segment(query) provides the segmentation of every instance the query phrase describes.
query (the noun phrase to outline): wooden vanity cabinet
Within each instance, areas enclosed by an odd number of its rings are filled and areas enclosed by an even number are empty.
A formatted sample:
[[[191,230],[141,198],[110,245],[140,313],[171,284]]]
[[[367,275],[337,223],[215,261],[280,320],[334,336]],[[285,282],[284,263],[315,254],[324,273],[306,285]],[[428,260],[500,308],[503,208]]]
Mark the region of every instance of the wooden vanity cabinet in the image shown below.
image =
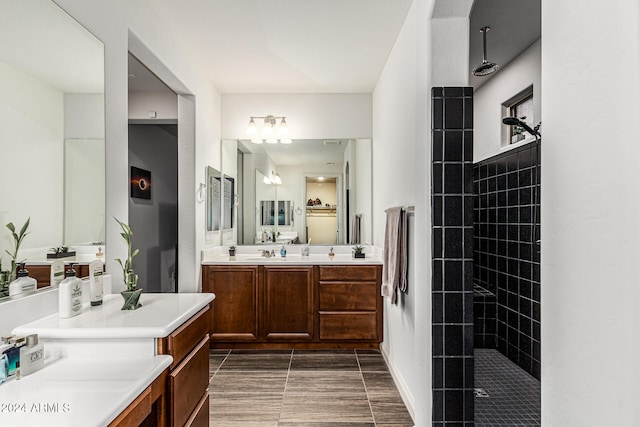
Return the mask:
[[[367,340],[382,341],[382,299],[380,295],[381,269],[377,266],[372,265],[368,266],[319,266],[319,340]]]
[[[267,266],[263,268],[263,310],[262,323],[264,327],[264,338],[269,341],[283,340],[288,341],[312,341],[314,333],[314,294],[313,267],[308,266],[275,267]]]
[[[168,336],[157,340],[158,354],[167,354],[173,356],[173,361],[169,368],[167,383],[167,417],[169,426],[209,426],[209,418],[208,386],[209,380],[209,353],[210,307],[207,306]]]
[[[216,299],[211,318],[211,347],[231,348],[378,348],[383,336],[382,298],[380,294],[381,265],[343,265],[203,265],[203,292],[215,293]]]
[[[258,266],[240,266],[227,266],[203,267],[203,292],[216,294],[216,301],[211,310],[210,323],[210,333],[212,340],[253,342],[259,339],[258,325],[259,321],[259,289]]]
[[[168,368],[148,387],[122,412],[109,425],[109,427],[163,426],[166,422],[166,411],[165,392],[168,373]]]

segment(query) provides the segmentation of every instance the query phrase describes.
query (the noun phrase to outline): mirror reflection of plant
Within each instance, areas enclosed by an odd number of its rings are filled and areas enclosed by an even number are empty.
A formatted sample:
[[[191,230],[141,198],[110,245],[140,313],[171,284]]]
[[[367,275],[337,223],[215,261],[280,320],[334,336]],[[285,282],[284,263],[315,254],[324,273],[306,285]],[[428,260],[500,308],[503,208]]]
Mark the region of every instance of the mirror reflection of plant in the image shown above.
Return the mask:
[[[135,274],[133,268],[133,258],[139,253],[139,249],[132,250],[132,231],[128,224],[120,221],[114,217],[123,230],[120,234],[127,244],[128,250],[128,255],[124,264],[120,258],[115,259],[120,265],[123,271],[123,276],[124,282],[128,291],[132,291],[136,290],[138,281],[138,275]]]
[[[50,248],[50,252],[55,254],[59,254],[66,253],[69,251],[69,247],[67,246],[60,246],[56,247]]]
[[[13,239],[14,243],[13,252],[5,251],[11,258],[11,268],[10,272],[12,281],[16,276],[17,258],[19,249],[22,242],[26,236],[29,232],[27,231],[30,223],[30,216],[20,230],[19,233],[16,233],[16,228],[12,222],[5,225],[11,232]]]

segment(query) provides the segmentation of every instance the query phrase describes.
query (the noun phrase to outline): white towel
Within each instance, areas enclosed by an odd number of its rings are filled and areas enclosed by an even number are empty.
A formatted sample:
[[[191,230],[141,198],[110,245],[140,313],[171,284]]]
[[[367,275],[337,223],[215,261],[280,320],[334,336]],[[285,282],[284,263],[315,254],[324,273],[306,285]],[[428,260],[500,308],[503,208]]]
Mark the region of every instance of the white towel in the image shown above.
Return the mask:
[[[408,285],[407,280],[406,227],[406,214],[401,206],[387,209],[387,214],[385,232],[384,251],[381,294],[382,296],[391,298],[392,304],[397,304],[397,290],[399,289],[403,292],[407,292]]]

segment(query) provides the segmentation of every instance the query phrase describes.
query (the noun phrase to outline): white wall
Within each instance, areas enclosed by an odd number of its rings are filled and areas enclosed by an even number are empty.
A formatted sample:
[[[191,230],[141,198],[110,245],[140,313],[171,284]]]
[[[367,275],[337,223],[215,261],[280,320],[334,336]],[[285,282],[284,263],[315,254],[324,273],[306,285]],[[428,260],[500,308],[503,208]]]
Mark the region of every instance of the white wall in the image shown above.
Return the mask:
[[[426,198],[428,192],[415,159],[418,152],[424,152],[420,146],[428,142],[418,140],[417,129],[429,120],[418,120],[417,113],[420,100],[422,86],[419,81],[422,77],[416,74],[418,57],[425,54],[418,51],[419,20],[416,2],[411,8],[399,35],[374,90],[373,97],[373,185],[374,242],[384,242],[385,210],[390,206],[416,205],[418,187],[424,191],[420,198]],[[411,412],[416,410],[416,392],[427,378],[417,374],[415,355],[419,353],[430,358],[430,350],[416,348],[415,335],[415,310],[425,307],[416,298],[416,289],[425,283],[409,283],[409,294],[399,299],[398,305],[391,305],[389,299],[385,299],[384,316],[384,341],[382,345],[395,379]],[[422,166],[427,167],[426,159]]]
[[[178,116],[188,110],[195,111],[195,124],[183,121],[179,125],[180,138],[186,140],[191,134],[197,143],[195,147],[180,147],[180,158],[189,160],[192,167],[180,171],[179,184],[185,188],[180,195],[180,211],[181,283],[181,290],[186,292],[200,290],[200,251],[204,246],[205,213],[204,206],[196,203],[195,198],[198,182],[205,182],[205,164],[220,169],[220,94],[199,66],[199,59],[172,29],[171,23],[160,18],[155,11],[153,2],[149,0],[117,0],[106,2],[95,0],[57,0],[56,2],[100,39],[105,45],[106,163],[107,193],[107,217],[127,218],[128,208],[128,180],[127,161],[128,83],[127,78],[129,38],[129,30],[136,36],[135,42],[141,43],[159,60],[145,64],[171,87],[182,86],[181,95],[178,105]],[[126,247],[119,234],[119,227],[115,221],[107,221],[106,250],[107,271],[118,273],[120,268],[113,260],[126,254]],[[119,290],[123,283],[120,274],[114,274],[114,290]]]
[[[128,109],[129,119],[149,119],[149,113],[153,112],[157,113],[155,119],[178,119],[178,104],[176,94],[167,89],[166,91],[129,91]]]
[[[572,0],[543,0],[542,9],[542,228],[542,295],[542,423],[549,426],[608,425],[632,426],[640,424],[640,391],[638,387],[640,351],[640,290],[637,265],[640,258],[640,225],[638,189],[640,148],[634,127],[640,116],[640,32],[640,3],[623,0],[581,3],[579,7]]]
[[[291,139],[323,139],[370,138],[372,126],[371,107],[371,94],[222,94],[222,134],[224,139],[246,139],[246,131],[250,116],[265,116],[270,114],[276,116],[286,116]]]
[[[13,249],[13,239],[4,225],[11,222],[19,229],[30,216],[29,234],[22,243],[19,258],[24,257],[24,249],[42,248],[41,257],[51,247],[63,244],[63,139],[64,135],[63,124],[64,110],[63,93],[24,73],[0,61],[0,151],[9,157],[2,158],[2,184],[0,190],[0,255],[4,263],[3,270],[9,265],[10,261],[5,251]]]
[[[528,87],[533,85],[534,116],[533,121],[536,125],[541,119],[541,42],[538,40],[500,70],[489,80],[474,92],[474,162],[480,161],[497,154],[502,151],[514,148],[519,145],[503,146],[502,134],[507,127],[501,123],[504,116],[502,104]]]

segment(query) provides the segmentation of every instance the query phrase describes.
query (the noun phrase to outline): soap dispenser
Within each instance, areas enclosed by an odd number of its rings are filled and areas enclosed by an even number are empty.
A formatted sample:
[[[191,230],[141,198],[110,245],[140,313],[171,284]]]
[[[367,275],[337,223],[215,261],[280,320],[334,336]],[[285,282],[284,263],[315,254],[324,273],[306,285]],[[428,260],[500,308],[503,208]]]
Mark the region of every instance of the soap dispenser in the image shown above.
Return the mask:
[[[28,271],[25,267],[25,263],[20,263],[20,269],[15,280],[10,283],[9,288],[9,295],[11,296],[16,295],[30,291],[37,289],[37,280],[28,276]]]
[[[59,284],[59,318],[69,318],[80,314],[82,307],[82,280],[76,277],[76,274],[71,263],[66,273],[66,278]]]
[[[282,258],[285,258],[287,252],[285,247],[284,244],[283,244],[280,250],[280,254]]]

